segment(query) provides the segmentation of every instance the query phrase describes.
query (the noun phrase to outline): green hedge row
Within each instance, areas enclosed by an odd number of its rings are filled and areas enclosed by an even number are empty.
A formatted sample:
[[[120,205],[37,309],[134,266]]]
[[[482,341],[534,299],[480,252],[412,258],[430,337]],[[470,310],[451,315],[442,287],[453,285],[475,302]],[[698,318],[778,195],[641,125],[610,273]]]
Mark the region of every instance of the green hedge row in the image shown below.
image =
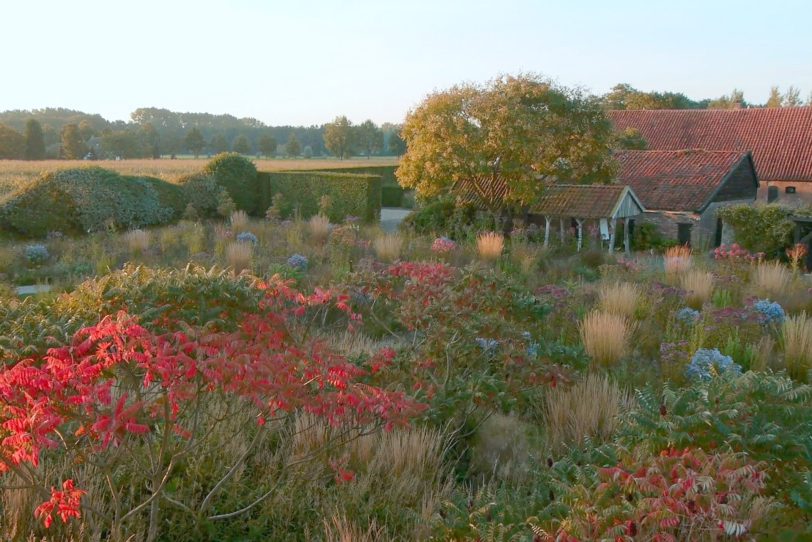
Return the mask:
[[[401,207],[403,203],[404,193],[405,192],[400,186],[382,186],[382,207]]]
[[[298,211],[299,215],[305,219],[318,213],[321,196],[328,195],[331,200],[329,215],[330,221],[339,222],[348,216],[358,216],[366,222],[379,221],[381,205],[381,176],[319,171],[292,171],[290,172],[260,172],[258,176],[260,186],[257,192],[257,200],[268,209],[277,193],[282,195],[281,216],[289,217]]]
[[[41,237],[52,231],[74,234],[96,231],[109,227],[127,229],[167,223],[179,218],[185,204],[182,188],[156,178],[127,176],[97,167],[62,170],[46,174],[30,185],[6,199],[0,209],[0,227],[24,236]]]
[[[396,178],[395,172],[398,166],[373,166],[363,167],[341,168],[327,168],[319,171],[338,173],[347,173],[367,175],[373,175],[380,176],[383,188],[391,186],[395,187],[399,187],[399,184]]]

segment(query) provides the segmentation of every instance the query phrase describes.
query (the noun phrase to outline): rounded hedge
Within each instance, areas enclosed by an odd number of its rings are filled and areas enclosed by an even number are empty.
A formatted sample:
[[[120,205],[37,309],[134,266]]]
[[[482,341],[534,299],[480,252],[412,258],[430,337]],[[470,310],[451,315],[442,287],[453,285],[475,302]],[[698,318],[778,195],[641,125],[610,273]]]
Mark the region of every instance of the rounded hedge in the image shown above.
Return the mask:
[[[265,209],[259,209],[257,196],[258,188],[257,171],[255,165],[248,159],[236,153],[222,153],[215,156],[204,168],[201,174],[212,176],[218,185],[226,189],[239,210],[243,210],[250,214],[257,215],[264,213]]]
[[[180,187],[173,186],[158,179],[123,176],[115,172],[96,167],[63,170],[47,173],[29,185],[7,198],[0,209],[0,224],[5,229],[28,237],[42,237],[53,231],[76,234],[98,231],[110,226],[121,229],[128,229],[167,223],[179,217],[183,209],[181,205],[184,196]]]

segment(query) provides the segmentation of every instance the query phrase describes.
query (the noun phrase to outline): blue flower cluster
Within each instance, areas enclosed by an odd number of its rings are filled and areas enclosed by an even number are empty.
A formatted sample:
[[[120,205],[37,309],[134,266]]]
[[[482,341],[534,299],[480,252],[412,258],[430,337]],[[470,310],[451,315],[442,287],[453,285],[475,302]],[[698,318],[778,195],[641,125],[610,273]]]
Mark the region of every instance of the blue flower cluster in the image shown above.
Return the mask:
[[[484,352],[491,353],[497,349],[500,344],[498,340],[478,337],[475,340],[477,344]]]
[[[33,265],[40,265],[45,263],[48,259],[50,255],[47,247],[41,244],[32,244],[26,246],[24,250],[24,254],[28,262]]]
[[[240,232],[236,237],[236,241],[244,243],[249,243],[255,246],[258,242],[258,239],[254,233],[248,232]]]
[[[759,313],[761,323],[765,325],[774,324],[782,324],[786,316],[784,309],[777,302],[773,302],[768,299],[763,299],[754,303],[753,308],[755,311]]]
[[[725,373],[737,375],[741,373],[741,366],[735,363],[731,357],[723,355],[718,349],[699,349],[695,353],[685,371],[687,377],[691,379],[696,379],[706,381],[710,380],[715,376]]]
[[[301,271],[306,271],[309,263],[308,258],[300,254],[295,254],[287,259],[287,265],[294,269]]]
[[[679,310],[676,314],[676,319],[681,323],[687,325],[692,325],[698,321],[700,317],[699,311],[693,309],[688,307],[686,307]]]

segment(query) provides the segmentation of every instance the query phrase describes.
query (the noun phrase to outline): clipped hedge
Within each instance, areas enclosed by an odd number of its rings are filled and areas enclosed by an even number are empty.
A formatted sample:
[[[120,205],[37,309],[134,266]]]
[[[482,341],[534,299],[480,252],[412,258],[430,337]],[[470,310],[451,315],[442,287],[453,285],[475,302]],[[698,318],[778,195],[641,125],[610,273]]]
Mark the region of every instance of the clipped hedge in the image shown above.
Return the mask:
[[[78,234],[101,230],[107,227],[126,229],[169,223],[179,217],[184,199],[181,188],[155,178],[126,176],[97,167],[88,167],[63,170],[46,174],[8,198],[0,208],[0,224],[5,229],[25,236],[42,237],[52,230],[70,234]]]
[[[398,186],[382,186],[382,207],[402,207],[404,196],[404,190]]]
[[[374,175],[370,175],[314,171],[293,171],[289,172],[262,172],[258,176],[260,186],[257,192],[257,200],[265,211],[271,204],[272,199],[277,193],[282,193],[282,214],[287,217],[292,216],[297,209],[303,219],[318,213],[321,196],[328,195],[332,202],[329,214],[331,221],[340,222],[347,216],[357,216],[368,222],[379,221],[381,205],[381,177]]]
[[[327,168],[320,171],[336,173],[345,173],[367,175],[375,175],[381,177],[381,182],[383,187],[391,186],[396,187],[400,186],[397,180],[395,173],[397,169],[398,165],[394,165],[390,166],[372,166],[362,167],[340,168]]]
[[[239,209],[256,216],[260,215],[265,212],[265,207],[260,207],[257,195],[259,189],[257,171],[252,161],[236,153],[222,153],[215,156],[204,168],[201,174],[213,177],[218,185],[226,189],[236,205]]]

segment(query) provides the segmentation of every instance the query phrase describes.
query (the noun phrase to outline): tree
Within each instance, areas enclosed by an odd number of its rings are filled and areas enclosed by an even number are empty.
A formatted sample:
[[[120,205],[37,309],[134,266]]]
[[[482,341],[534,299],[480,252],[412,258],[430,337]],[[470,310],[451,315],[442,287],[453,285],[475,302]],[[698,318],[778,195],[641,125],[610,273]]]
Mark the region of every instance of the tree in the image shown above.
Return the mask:
[[[610,92],[604,95],[602,99],[604,106],[609,110],[664,109],[691,109],[704,108],[707,104],[706,100],[698,102],[690,99],[682,93],[666,92],[645,92],[638,90],[626,83],[621,83],[612,88]]]
[[[803,103],[800,97],[800,89],[797,88],[791,85],[784,94],[782,104],[783,107],[797,107],[803,105]]]
[[[747,106],[747,103],[744,98],[743,92],[734,88],[730,95],[726,95],[711,101],[708,105],[708,109],[739,109]]]
[[[143,149],[154,159],[157,159],[161,157],[160,136],[158,132],[151,123],[145,123],[141,128],[139,135]]]
[[[233,151],[244,155],[251,154],[252,148],[250,143],[248,139],[245,135],[239,135],[234,141],[232,148]]]
[[[78,124],[67,124],[62,128],[61,135],[61,153],[63,158],[76,160],[84,157],[87,151],[87,147],[81,136]]]
[[[223,134],[216,134],[212,139],[209,145],[210,151],[215,154],[219,154],[225,152],[229,150],[229,146],[227,140]]]
[[[194,154],[195,158],[198,158],[202,150],[205,146],[205,141],[202,134],[198,128],[194,126],[187,134],[185,140],[186,147]]]
[[[286,144],[285,149],[287,156],[292,157],[296,157],[300,155],[301,150],[301,146],[295,134],[291,133],[288,141]]]
[[[402,132],[408,148],[396,173],[402,187],[416,189],[421,196],[430,197],[449,191],[456,181],[488,179],[498,176],[506,181],[510,190],[504,199],[507,204],[526,204],[538,196],[546,180],[583,183],[609,182],[617,169],[610,152],[614,139],[611,126],[598,101],[531,74],[498,78],[483,86],[461,85],[431,95],[407,116]]]
[[[360,125],[356,129],[357,136],[356,140],[359,146],[364,152],[369,159],[372,153],[380,152],[383,147],[383,133],[372,120],[367,120]]]
[[[647,143],[640,132],[635,128],[630,127],[615,136],[616,140],[615,144],[616,148],[626,150],[644,150],[648,148]]]
[[[390,134],[387,145],[389,154],[396,156],[402,156],[406,151],[406,144],[401,135],[401,130],[397,130],[393,131]]]
[[[325,146],[330,153],[342,160],[350,155],[352,151],[353,139],[353,126],[346,116],[339,116],[331,123],[325,124],[324,133],[324,142]]]
[[[276,140],[272,135],[264,134],[260,139],[258,143],[259,149],[262,154],[267,157],[272,157],[275,153],[278,145]]]
[[[303,157],[307,159],[309,159],[313,157],[313,151],[311,146],[309,145],[308,145],[304,147],[303,152]]]
[[[142,143],[139,133],[133,130],[122,130],[110,131],[108,130],[101,135],[101,149],[110,157],[119,157],[127,159],[134,158],[139,158],[144,156],[148,153]]]
[[[45,158],[46,150],[44,136],[40,123],[35,118],[31,118],[26,122],[25,135],[25,160],[41,160]]]
[[[770,95],[764,107],[771,108],[778,108],[782,106],[782,97],[778,86],[773,86],[770,91]]]
[[[3,124],[0,124],[0,159],[20,159],[25,156],[26,144],[25,138],[17,131]]]

